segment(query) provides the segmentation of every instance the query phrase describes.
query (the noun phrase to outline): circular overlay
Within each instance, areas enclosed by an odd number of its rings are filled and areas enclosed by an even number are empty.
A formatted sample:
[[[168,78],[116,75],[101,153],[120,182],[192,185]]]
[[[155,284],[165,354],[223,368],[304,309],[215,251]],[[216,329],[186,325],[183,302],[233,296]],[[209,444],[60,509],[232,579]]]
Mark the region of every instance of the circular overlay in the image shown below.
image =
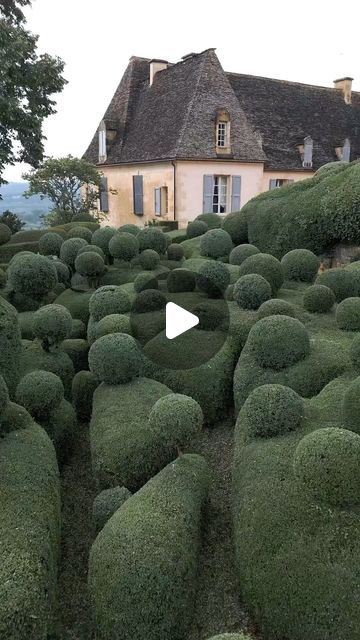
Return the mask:
[[[198,367],[208,362],[221,350],[228,336],[229,322],[229,308],[222,292],[215,289],[213,283],[209,281],[207,288],[205,279],[201,275],[201,284],[197,278],[198,283],[194,291],[176,292],[168,292],[165,280],[154,277],[156,288],[146,290],[135,294],[130,319],[133,336],[137,339],[142,348],[144,356],[157,366],[165,369],[180,370],[186,370]],[[182,311],[188,312],[198,318],[198,324],[173,338],[168,338],[166,334],[173,333],[185,329],[188,320],[187,314]],[[168,303],[173,303],[177,308],[171,307],[167,307]],[[206,293],[206,289],[210,291],[210,296]]]

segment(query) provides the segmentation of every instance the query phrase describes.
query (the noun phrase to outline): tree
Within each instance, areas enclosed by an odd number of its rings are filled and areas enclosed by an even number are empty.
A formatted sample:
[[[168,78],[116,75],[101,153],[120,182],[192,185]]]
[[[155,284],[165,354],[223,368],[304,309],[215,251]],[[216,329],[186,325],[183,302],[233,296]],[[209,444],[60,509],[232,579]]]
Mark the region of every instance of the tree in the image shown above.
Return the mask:
[[[0,165],[0,185],[5,182],[2,176],[5,165],[23,161],[36,168],[44,155],[42,127],[44,119],[55,112],[55,101],[50,97],[62,90],[66,82],[62,75],[65,63],[59,58],[46,54],[38,55],[37,50],[38,37],[25,29],[25,18],[21,8],[31,4],[31,0],[0,0]]]
[[[0,216],[0,223],[7,225],[10,229],[13,235],[14,234],[22,230],[22,229],[26,224],[18,215],[14,213],[9,210],[5,210]]]
[[[29,189],[23,194],[28,197],[38,193],[42,199],[48,197],[53,203],[53,208],[49,214],[43,217],[45,222],[51,226],[71,222],[74,216],[97,211],[97,202],[101,185],[101,176],[95,166],[82,159],[75,158],[70,155],[64,158],[50,158],[46,160],[36,169],[32,170],[22,177],[29,182]]]

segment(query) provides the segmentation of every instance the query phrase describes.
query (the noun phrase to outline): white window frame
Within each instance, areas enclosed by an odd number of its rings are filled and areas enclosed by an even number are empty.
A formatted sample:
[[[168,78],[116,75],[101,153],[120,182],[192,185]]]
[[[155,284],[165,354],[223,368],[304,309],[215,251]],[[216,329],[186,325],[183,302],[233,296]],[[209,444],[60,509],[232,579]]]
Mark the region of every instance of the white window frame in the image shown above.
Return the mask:
[[[223,148],[228,146],[228,122],[223,120],[220,120],[217,124],[217,147],[219,147]]]
[[[161,187],[155,187],[154,190],[154,212],[156,216],[161,216]]]
[[[229,177],[225,175],[214,175],[213,191],[212,202],[212,211],[217,214],[222,215],[226,214],[228,206],[228,189]]]
[[[107,158],[106,137],[106,131],[105,127],[101,127],[99,130],[99,161],[100,163],[105,162]]]

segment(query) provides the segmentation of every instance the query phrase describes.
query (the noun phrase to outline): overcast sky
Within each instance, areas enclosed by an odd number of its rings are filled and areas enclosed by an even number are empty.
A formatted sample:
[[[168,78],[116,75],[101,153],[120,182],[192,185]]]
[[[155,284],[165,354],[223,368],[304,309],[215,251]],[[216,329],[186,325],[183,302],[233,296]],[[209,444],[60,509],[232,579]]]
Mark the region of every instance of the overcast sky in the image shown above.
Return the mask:
[[[47,155],[60,156],[70,154],[80,156],[85,150],[111,98],[132,55],[167,59],[172,62],[178,61],[184,54],[214,47],[225,70],[330,86],[335,78],[349,75],[355,78],[354,89],[360,90],[359,22],[360,12],[358,0],[344,0],[334,3],[330,0],[304,0],[297,2],[286,0],[228,0],[222,3],[214,0],[157,0],[153,2],[146,0],[127,1],[117,0],[33,0],[32,8],[26,11],[29,29],[40,36],[39,50],[58,55],[66,61],[65,75],[69,83],[57,101],[57,114],[48,119],[44,128]],[[20,180],[23,168],[18,166],[7,169],[5,176],[8,180]]]

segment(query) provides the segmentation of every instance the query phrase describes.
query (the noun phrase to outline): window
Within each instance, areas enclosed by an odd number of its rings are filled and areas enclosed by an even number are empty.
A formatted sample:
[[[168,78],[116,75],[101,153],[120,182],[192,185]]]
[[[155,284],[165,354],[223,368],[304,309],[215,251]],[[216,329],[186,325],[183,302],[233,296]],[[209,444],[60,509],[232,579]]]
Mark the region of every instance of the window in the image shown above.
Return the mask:
[[[270,190],[281,187],[282,186],[294,182],[294,180],[292,179],[270,179],[269,184],[269,188]]]
[[[342,160],[348,162],[350,161],[350,157],[351,147],[350,141],[347,137],[342,148]]]
[[[313,142],[312,137],[308,136],[304,138],[304,145],[303,160],[302,164],[304,168],[311,168],[313,165]]]
[[[143,215],[144,211],[143,210],[143,175],[133,175],[133,197],[134,215]]]
[[[106,127],[104,121],[102,121],[99,128],[99,163],[103,163],[106,161],[107,157],[106,134]]]
[[[228,123],[223,121],[219,121],[217,127],[217,146],[220,147],[227,147],[227,127]]]
[[[165,185],[165,187],[158,187],[154,189],[154,207],[155,215],[160,216],[168,212],[168,189]]]
[[[212,203],[212,209],[213,213],[226,213],[227,201],[227,183],[228,181],[227,176],[214,176],[213,192]]]
[[[100,209],[101,211],[106,213],[109,211],[108,184],[107,178],[103,176],[102,178],[101,176],[100,198]]]

